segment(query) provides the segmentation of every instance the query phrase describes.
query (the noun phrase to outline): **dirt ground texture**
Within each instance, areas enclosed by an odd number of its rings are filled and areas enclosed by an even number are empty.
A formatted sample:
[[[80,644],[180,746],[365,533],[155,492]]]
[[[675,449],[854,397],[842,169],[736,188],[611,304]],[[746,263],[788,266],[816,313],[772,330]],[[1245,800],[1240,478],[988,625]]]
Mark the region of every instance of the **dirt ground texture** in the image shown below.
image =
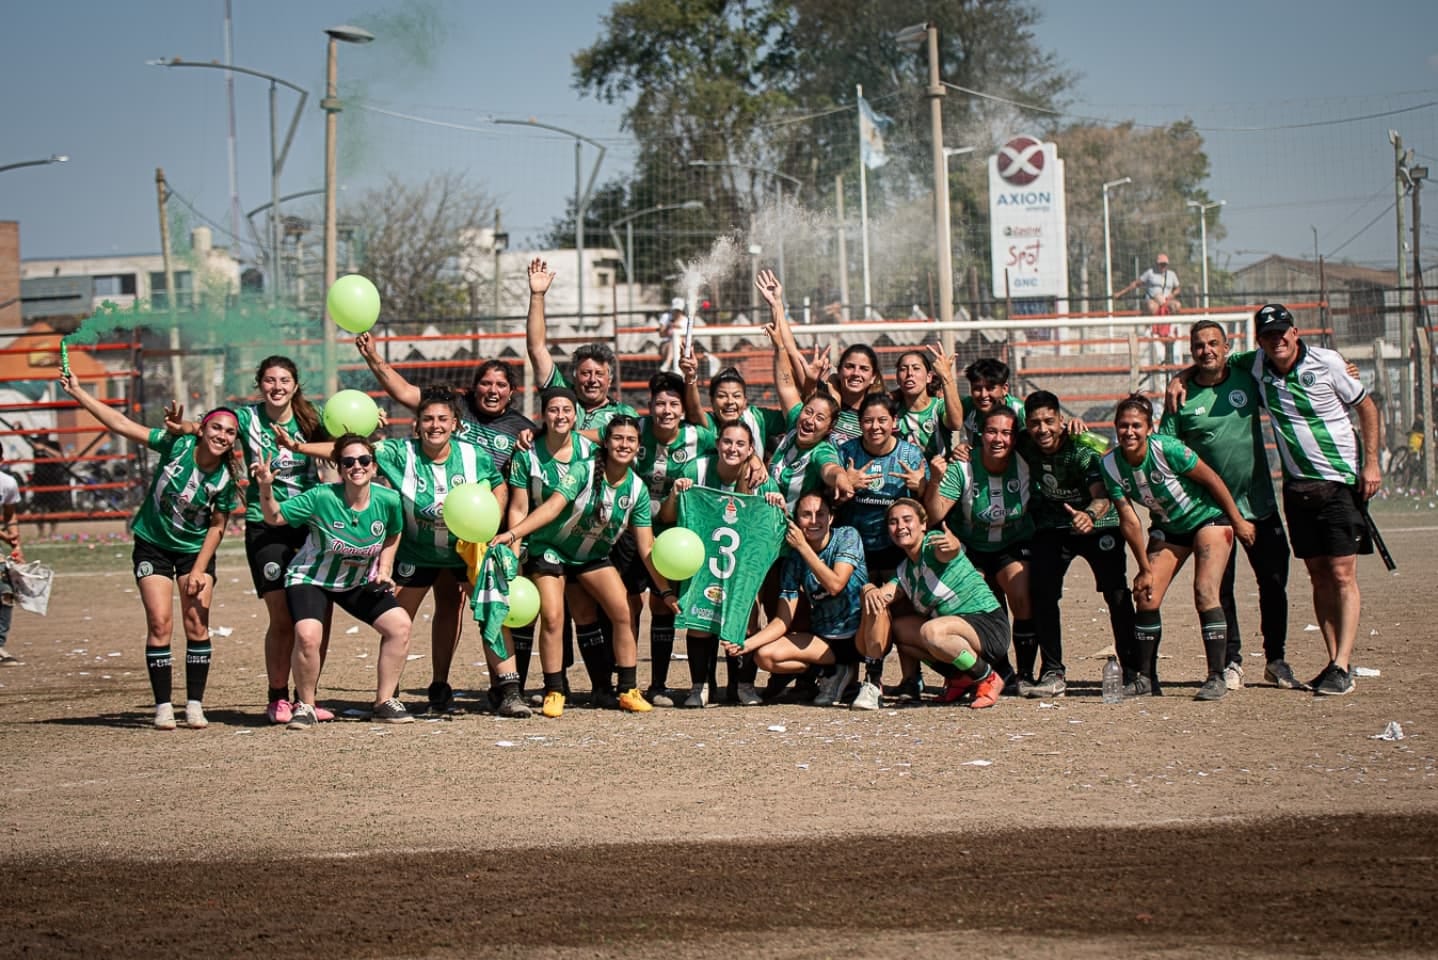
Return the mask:
[[[1433,955],[1438,899],[1438,767],[1431,735],[1438,640],[1433,521],[1423,515],[1381,519],[1401,572],[1390,577],[1375,557],[1360,561],[1364,606],[1356,664],[1379,671],[1345,698],[1322,698],[1263,685],[1254,586],[1240,559],[1240,605],[1248,686],[1211,705],[1192,701],[1204,664],[1186,576],[1165,606],[1164,696],[1104,706],[1097,692],[1108,623],[1085,568],[1071,570],[1064,604],[1070,693],[1052,702],[1005,699],[986,712],[930,704],[862,713],[790,703],[631,715],[573,707],[559,720],[506,721],[477,711],[485,676],[474,627],[467,628],[452,679],[468,714],[389,727],[342,716],[372,700],[377,640],[339,613],[320,698],[343,718],[303,734],[264,722],[263,614],[238,553],[222,555],[206,731],[155,732],[143,657],[143,617],[128,569],[128,545],[105,543],[75,564],[63,550],[44,558],[59,570],[48,618],[17,612],[9,646],[25,665],[0,669],[0,904],[0,957],[155,956],[199,949],[216,958],[279,951],[339,957],[758,955],[781,957],[945,955],[976,948],[997,957]],[[1304,678],[1325,662],[1301,563],[1291,576],[1289,659]],[[404,699],[417,707],[430,680],[428,621],[420,621],[404,678]],[[687,663],[671,663],[670,686],[687,685]],[[1393,720],[1402,725],[1404,740],[1373,739]],[[183,658],[176,656],[175,696],[183,698]]]

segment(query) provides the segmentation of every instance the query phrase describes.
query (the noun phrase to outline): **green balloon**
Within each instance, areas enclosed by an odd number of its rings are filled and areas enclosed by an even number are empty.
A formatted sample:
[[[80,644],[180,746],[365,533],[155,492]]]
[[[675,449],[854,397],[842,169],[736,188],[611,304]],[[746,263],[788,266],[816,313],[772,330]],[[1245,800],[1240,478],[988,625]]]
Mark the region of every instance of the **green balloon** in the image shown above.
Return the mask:
[[[332,285],[327,293],[326,306],[330,315],[341,328],[356,334],[366,332],[376,323],[380,310],[380,297],[376,287],[368,278],[358,274],[350,274],[338,278]]]
[[[536,586],[527,577],[519,576],[509,583],[509,612],[503,622],[505,626],[513,628],[526,626],[533,622],[539,613],[540,599]]]
[[[443,517],[446,527],[462,540],[474,543],[486,543],[495,536],[499,529],[500,513],[498,502],[493,494],[486,486],[479,484],[462,484],[448,492],[443,504]]]
[[[660,534],[654,541],[652,555],[653,563],[658,572],[671,581],[682,581],[692,577],[704,566],[705,550],[703,542],[695,532],[681,527],[674,527]]]
[[[380,418],[376,402],[361,390],[347,389],[335,394],[325,403],[323,417],[325,427],[331,436],[337,438],[346,433],[368,436],[376,430]]]

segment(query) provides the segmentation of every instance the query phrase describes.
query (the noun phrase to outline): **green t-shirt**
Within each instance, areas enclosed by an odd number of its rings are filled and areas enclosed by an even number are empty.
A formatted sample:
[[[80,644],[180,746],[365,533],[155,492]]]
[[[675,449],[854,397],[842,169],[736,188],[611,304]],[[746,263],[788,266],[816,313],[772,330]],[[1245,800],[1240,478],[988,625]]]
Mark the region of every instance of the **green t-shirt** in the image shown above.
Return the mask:
[[[593,459],[596,445],[575,430],[569,434],[569,460],[558,459],[549,449],[542,435],[536,438],[536,444],[528,450],[516,451],[509,467],[508,482],[512,488],[527,490],[531,510],[536,508],[555,492],[561,479],[578,463]]]
[[[531,554],[539,553],[552,562],[580,564],[607,556],[625,529],[652,526],[651,501],[646,487],[631,468],[617,484],[611,485],[602,473],[597,473],[597,462],[591,459],[572,467],[559,484],[556,491],[564,496],[569,505],[557,519],[535,534]]]
[[[1034,526],[1028,507],[1033,487],[1029,467],[1022,457],[1013,456],[1002,474],[990,474],[977,454],[967,462],[956,460],[949,464],[939,488],[939,495],[955,502],[945,520],[967,548],[979,552],[994,552],[1032,538]]]
[[[602,433],[610,420],[619,415],[638,416],[637,411],[632,407],[622,402],[608,401],[602,405],[589,410],[580,404],[576,412],[577,416],[576,430],[590,430]],[[544,390],[557,387],[573,389],[572,385],[561,371],[558,364],[552,364],[550,377],[539,389]]]
[[[823,469],[830,464],[839,464],[836,447],[828,438],[805,450],[798,446],[796,425],[803,406],[796,404],[789,412],[787,420],[789,430],[780,441],[769,461],[770,475],[785,498],[788,510],[791,514],[801,497],[806,493],[823,488]]]
[[[462,567],[466,565],[455,551],[456,538],[443,522],[441,506],[446,495],[457,486],[466,483],[488,482],[493,491],[503,482],[489,455],[475,445],[451,439],[448,457],[442,462],[431,461],[423,452],[418,438],[392,438],[383,441],[376,446],[377,469],[392,489],[400,494],[404,524],[396,559],[396,572],[404,576],[410,576],[416,567]]]
[[[368,582],[388,537],[402,533],[404,521],[400,495],[393,490],[373,484],[369,488],[370,499],[365,509],[357,512],[350,509],[344,499],[344,483],[315,485],[279,505],[280,512],[288,525],[308,527],[308,539],[287,568],[285,586],[309,584],[340,593],[359,587]]]
[[[717,453],[708,455],[700,459],[695,468],[694,482],[696,486],[723,492],[737,492],[737,483],[725,483],[719,476],[719,461]],[[750,492],[751,495],[762,496],[769,493],[780,493],[779,487],[770,476],[766,476],[759,486]]]
[[[740,415],[739,420],[743,422],[750,428],[755,452],[762,457],[788,428],[787,416],[783,410],[747,405]],[[717,437],[720,431],[720,425],[712,413],[706,413],[706,423]]]
[[[279,448],[274,429],[277,423],[268,417],[263,403],[240,406],[236,411],[238,422],[237,446],[243,454],[246,471],[263,456],[271,457],[271,469],[275,476],[273,490],[276,501],[282,502],[314,484],[317,479],[312,458],[292,450]],[[252,484],[245,512],[246,523],[263,524],[263,511],[259,501],[258,486]],[[293,414],[290,419],[278,424],[297,442],[313,442],[318,437],[305,436]],[[323,411],[316,405],[317,413]]]
[[[722,640],[742,645],[748,630],[749,618],[762,584],[783,543],[787,525],[783,512],[759,496],[721,493],[707,488],[694,487],[679,496],[679,525],[697,533],[705,546],[705,561],[698,572],[683,583],[676,627],[718,635]]]
[[[1186,401],[1178,411],[1164,415],[1158,432],[1181,440],[1218,474],[1230,491],[1241,514],[1250,520],[1268,517],[1278,510],[1264,447],[1259,386],[1247,368],[1229,367],[1223,382],[1210,386],[1201,385],[1194,378],[1188,381]]]
[[[652,502],[660,502],[667,496],[675,481],[681,477],[694,478],[695,465],[701,457],[715,451],[715,435],[713,430],[682,421],[675,438],[667,444],[660,442],[654,434],[652,417],[640,417],[640,448],[634,469],[646,484]]]
[[[979,443],[980,425],[982,414],[971,396],[965,396],[960,399],[963,416],[962,441],[972,447],[977,447]],[[1023,400],[1009,393],[1004,399],[1005,406],[1014,411],[1016,416],[1015,431],[1023,429],[1026,422]]]
[[[963,552],[946,564],[937,559],[935,543],[944,536],[938,531],[931,531],[925,535],[916,563],[905,556],[900,562],[893,581],[909,598],[917,612],[926,617],[953,616],[972,613],[987,613],[1001,608],[999,602],[982,575]]]
[[[1036,496],[1029,506],[1037,530],[1072,530],[1072,520],[1064,505],[1081,512],[1092,503],[1091,485],[1102,482],[1099,460],[1100,454],[1064,435],[1057,450],[1050,454],[1044,454],[1030,435],[1025,431],[1016,437],[1015,451],[1028,465]],[[1117,511],[1110,509],[1099,519],[1094,521],[1095,528],[1112,528],[1118,525]]]
[[[202,471],[196,463],[194,454],[200,440],[194,435],[175,436],[160,428],[150,430],[147,445],[160,454],[161,462],[154,472],[145,498],[130,524],[131,534],[157,547],[183,554],[195,554],[201,549],[215,511],[230,513],[239,507],[238,488],[233,475],[222,460],[211,472]]]
[[[1154,527],[1166,533],[1185,534],[1224,514],[1201,485],[1184,475],[1200,462],[1197,455],[1180,440],[1155,433],[1149,437],[1148,450],[1138,466],[1130,465],[1116,446],[1100,460],[1104,478],[1111,499],[1137,501],[1149,509]]]

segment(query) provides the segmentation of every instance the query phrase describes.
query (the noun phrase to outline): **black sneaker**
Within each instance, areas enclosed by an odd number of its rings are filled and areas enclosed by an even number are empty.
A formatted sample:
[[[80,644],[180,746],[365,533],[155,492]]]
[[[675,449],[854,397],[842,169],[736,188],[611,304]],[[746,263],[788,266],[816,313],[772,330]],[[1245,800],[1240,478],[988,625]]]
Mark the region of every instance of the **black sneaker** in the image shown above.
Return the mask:
[[[1354,690],[1354,682],[1349,672],[1332,664],[1320,682],[1314,685],[1314,692],[1316,696],[1340,696],[1348,694]]]
[[[1267,662],[1264,673],[1264,680],[1281,689],[1293,689],[1306,690],[1311,688],[1297,679],[1288,663],[1284,660],[1280,659]]]
[[[1023,696],[1030,698],[1052,699],[1064,696],[1066,689],[1066,679],[1064,674],[1056,670],[1044,671],[1037,683],[1020,683],[1020,689]]]
[[[1132,682],[1124,685],[1121,693],[1125,699],[1153,694],[1153,686],[1149,678],[1144,675],[1137,675]]]
[[[1324,682],[1332,671],[1336,668],[1334,663],[1330,661],[1321,672],[1308,683],[1308,687],[1316,692],[1320,685]]]
[[[1222,699],[1228,692],[1228,688],[1224,674],[1220,673],[1211,674],[1197,692],[1194,699],[1198,701],[1210,702]]]
[[[493,711],[501,717],[521,719],[532,717],[532,711],[526,704],[517,690],[510,690],[501,695]]]
[[[399,699],[392,697],[375,706],[371,718],[373,722],[395,724],[405,724],[413,722],[413,717],[407,710]]]
[[[427,708],[427,713],[432,716],[441,716],[451,713],[457,712],[454,703],[454,692],[450,684],[442,681],[435,681],[430,684],[427,690],[428,703]]]
[[[898,685],[884,688],[884,695],[902,702],[918,702],[922,700],[923,688],[922,683],[918,678],[902,680]]]

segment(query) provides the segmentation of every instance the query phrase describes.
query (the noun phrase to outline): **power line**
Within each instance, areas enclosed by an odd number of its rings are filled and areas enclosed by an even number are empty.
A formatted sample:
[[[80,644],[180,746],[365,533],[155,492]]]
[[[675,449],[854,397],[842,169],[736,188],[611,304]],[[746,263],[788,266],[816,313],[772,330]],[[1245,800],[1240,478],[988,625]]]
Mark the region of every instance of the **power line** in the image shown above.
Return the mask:
[[[238,250],[244,246],[246,241],[236,235],[197,208],[194,204],[177,191],[167,180],[165,184],[167,195],[175,197],[189,210],[212,228],[234,241]]]
[[[1354,234],[1337,247],[1332,249],[1326,256],[1330,258],[1334,256],[1366,232],[1395,209],[1397,201],[1391,202],[1376,216]]]

